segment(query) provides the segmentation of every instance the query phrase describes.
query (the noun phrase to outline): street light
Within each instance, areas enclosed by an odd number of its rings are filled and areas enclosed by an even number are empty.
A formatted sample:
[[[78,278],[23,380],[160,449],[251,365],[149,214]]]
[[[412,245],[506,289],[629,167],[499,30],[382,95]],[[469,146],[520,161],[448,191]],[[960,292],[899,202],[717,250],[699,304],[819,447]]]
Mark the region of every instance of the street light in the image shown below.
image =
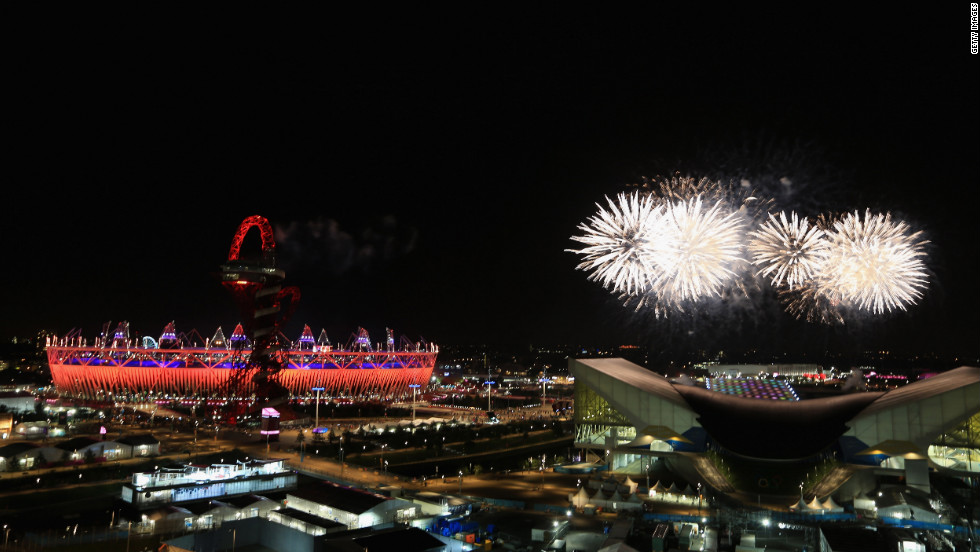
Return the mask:
[[[491,392],[492,388],[491,386],[497,382],[490,380],[489,381],[489,377],[488,380],[484,382],[487,386],[488,390],[488,406],[487,410],[488,412],[492,411],[491,402]]]
[[[459,470],[459,494],[461,495],[461,490],[463,471],[461,470]]]
[[[344,453],[343,444],[343,435],[341,434],[339,438],[340,447],[339,450],[339,457],[341,465],[341,476],[343,479],[344,467],[344,461],[343,457]]]

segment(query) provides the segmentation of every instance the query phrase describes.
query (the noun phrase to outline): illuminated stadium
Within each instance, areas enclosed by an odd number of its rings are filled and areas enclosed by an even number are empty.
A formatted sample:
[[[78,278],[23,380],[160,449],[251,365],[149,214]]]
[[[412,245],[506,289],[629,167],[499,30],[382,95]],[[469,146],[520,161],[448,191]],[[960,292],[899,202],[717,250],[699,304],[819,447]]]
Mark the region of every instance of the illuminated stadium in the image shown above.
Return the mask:
[[[193,344],[187,336],[176,334],[172,323],[167,325],[159,339],[145,337],[139,344],[130,339],[128,323],[120,323],[110,338],[100,337],[91,345],[78,335],[48,340],[47,353],[53,381],[60,392],[91,399],[104,399],[109,395],[144,395],[150,392],[181,397],[216,396],[227,391],[235,371],[245,369],[250,359],[251,345],[240,324],[228,340],[220,329],[202,344]],[[396,396],[409,391],[408,385],[426,385],[431,376],[439,349],[433,344],[409,342],[404,338],[397,348],[393,332],[388,329],[386,343],[372,345],[368,332],[361,327],[349,346],[333,347],[324,331],[316,341],[307,325],[302,335],[282,352],[285,361],[275,377],[294,396],[308,396],[313,388],[323,388],[324,394],[338,396]]]
[[[273,230],[267,219],[256,215],[244,219],[233,237],[226,263],[221,266],[221,282],[239,305],[244,326],[239,323],[228,340],[220,327],[210,339],[204,339],[195,331],[178,334],[173,322],[165,326],[158,340],[148,336],[137,342],[130,338],[129,322],[121,322],[110,335],[108,323],[91,346],[78,332],[47,339],[47,356],[54,384],[60,392],[82,398],[105,400],[111,397],[141,396],[188,397],[243,403],[255,396],[270,404],[298,396],[309,396],[313,390],[335,396],[382,398],[404,394],[412,386],[425,386],[430,378],[438,352],[436,345],[404,338],[396,344],[393,330],[387,328],[385,343],[372,344],[368,331],[359,327],[345,346],[334,347],[323,330],[318,340],[307,325],[294,343],[282,334],[282,328],[294,310],[301,294],[297,287],[282,287],[286,272],[277,267]],[[246,235],[253,229],[258,231],[262,249],[248,258],[242,250]]]

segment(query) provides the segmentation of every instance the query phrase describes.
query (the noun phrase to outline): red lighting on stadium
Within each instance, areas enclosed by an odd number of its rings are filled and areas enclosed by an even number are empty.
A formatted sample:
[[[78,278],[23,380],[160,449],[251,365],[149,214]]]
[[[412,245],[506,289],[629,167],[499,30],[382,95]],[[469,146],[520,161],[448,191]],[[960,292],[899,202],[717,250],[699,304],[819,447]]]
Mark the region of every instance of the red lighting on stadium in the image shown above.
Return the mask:
[[[280,330],[294,311],[301,295],[297,287],[281,287],[286,273],[276,267],[273,229],[265,217],[253,216],[243,220],[233,238],[226,265],[222,265],[221,281],[232,293],[241,309],[243,322],[227,341],[220,328],[201,348],[194,339],[176,335],[173,323],[167,325],[158,341],[145,337],[141,343],[129,340],[129,322],[122,322],[112,335],[106,327],[92,347],[77,334],[48,340],[47,353],[53,381],[60,392],[97,400],[152,394],[174,400],[205,397],[208,404],[244,403],[256,395],[270,403],[292,397],[309,395],[311,387],[321,388],[329,395],[388,397],[406,393],[410,385],[427,385],[439,350],[436,345],[404,339],[396,349],[393,330],[387,329],[385,345],[372,346],[368,332],[360,327],[347,349],[333,347],[324,331],[315,343],[307,326],[297,343],[289,343]],[[259,231],[261,242],[260,259],[242,259],[241,248],[246,235],[253,228]]]
[[[214,395],[227,388],[228,380],[238,368],[234,367],[236,351],[229,349],[190,348],[174,349],[128,348],[124,349],[67,345],[62,341],[47,347],[47,354],[54,384],[61,392],[77,394],[90,398],[100,398],[105,393],[121,394],[153,392],[178,396]],[[277,375],[280,383],[294,396],[307,395],[312,387],[324,387],[327,395],[372,395],[389,396],[407,393],[409,384],[427,385],[435,364],[438,348],[433,345],[411,351],[285,351],[286,365]]]

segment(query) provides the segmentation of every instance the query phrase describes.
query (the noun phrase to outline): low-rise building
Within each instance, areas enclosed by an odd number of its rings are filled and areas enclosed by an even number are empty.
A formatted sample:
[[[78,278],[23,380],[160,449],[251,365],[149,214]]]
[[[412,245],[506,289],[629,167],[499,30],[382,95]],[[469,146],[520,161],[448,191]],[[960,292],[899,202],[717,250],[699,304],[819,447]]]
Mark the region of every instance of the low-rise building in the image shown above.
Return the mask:
[[[222,502],[229,504],[238,509],[240,519],[259,517],[267,518],[270,512],[278,510],[283,508],[281,500],[273,500],[265,496],[253,495],[246,495],[222,499]]]
[[[0,391],[0,406],[4,406],[8,412],[33,412],[37,403],[37,399],[31,392],[22,391]]]
[[[0,439],[8,439],[12,435],[13,431],[13,414],[4,412],[0,412]]]
[[[13,471],[31,469],[40,463],[38,459],[42,456],[40,447],[33,443],[24,441],[16,441],[0,447],[0,471]]]
[[[87,437],[76,437],[51,446],[41,448],[45,463],[52,463],[70,461],[96,461],[100,459],[111,460],[116,460],[128,457],[123,454],[122,446],[114,441],[103,441]]]
[[[131,435],[115,440],[120,444],[123,457],[129,458],[155,456],[160,454],[160,441],[151,435],[146,434],[142,435]]]
[[[289,507],[341,523],[352,529],[362,528],[395,521],[407,521],[419,515],[420,509],[418,505],[408,501],[384,496],[327,482],[302,488],[288,493],[285,503]]]
[[[284,508],[269,513],[268,518],[269,520],[306,533],[315,536],[323,535],[329,533],[334,533],[349,530],[345,524],[292,508]]]
[[[204,499],[218,499],[261,492],[294,489],[297,484],[297,476],[295,472],[286,468],[282,459],[264,460],[256,459],[236,464],[192,465],[165,467],[153,472],[141,472],[133,474],[131,482],[124,484],[121,493],[122,500],[131,504],[138,509],[152,508],[164,505],[187,503]]]

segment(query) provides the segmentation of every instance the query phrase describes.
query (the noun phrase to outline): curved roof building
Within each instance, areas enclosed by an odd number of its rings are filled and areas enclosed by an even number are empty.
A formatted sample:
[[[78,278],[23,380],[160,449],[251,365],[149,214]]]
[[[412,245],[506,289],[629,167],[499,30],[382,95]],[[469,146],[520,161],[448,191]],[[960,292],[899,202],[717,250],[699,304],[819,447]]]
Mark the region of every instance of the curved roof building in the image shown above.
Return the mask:
[[[854,448],[854,439],[866,449],[890,441],[902,441],[924,450],[946,430],[962,423],[980,411],[980,367],[963,367],[886,392],[866,392],[800,401],[759,400],[671,382],[662,376],[623,359],[576,359],[571,361],[571,370],[576,382],[576,417],[580,439],[601,426],[632,427],[623,434],[669,443],[673,450],[702,451],[710,443],[746,457],[781,460],[807,458],[845,441],[852,443],[844,449]]]
[[[980,367],[962,367],[886,392],[861,392],[801,401],[786,393],[758,382],[762,391],[750,392],[751,398],[675,382],[623,359],[571,359],[569,368],[575,379],[576,447],[595,451],[615,471],[648,471],[653,457],[662,457],[687,480],[701,480],[724,492],[742,491],[791,494],[803,488],[800,478],[814,476],[805,487],[823,497],[840,488],[857,470],[852,464],[901,470],[909,486],[927,490],[929,485],[928,469],[939,466],[957,473],[980,471],[980,462],[957,461],[956,455],[976,456],[980,450],[978,442],[951,444],[959,427],[980,422]],[[837,466],[835,477],[818,475],[817,466]],[[733,479],[732,469],[743,471]]]

